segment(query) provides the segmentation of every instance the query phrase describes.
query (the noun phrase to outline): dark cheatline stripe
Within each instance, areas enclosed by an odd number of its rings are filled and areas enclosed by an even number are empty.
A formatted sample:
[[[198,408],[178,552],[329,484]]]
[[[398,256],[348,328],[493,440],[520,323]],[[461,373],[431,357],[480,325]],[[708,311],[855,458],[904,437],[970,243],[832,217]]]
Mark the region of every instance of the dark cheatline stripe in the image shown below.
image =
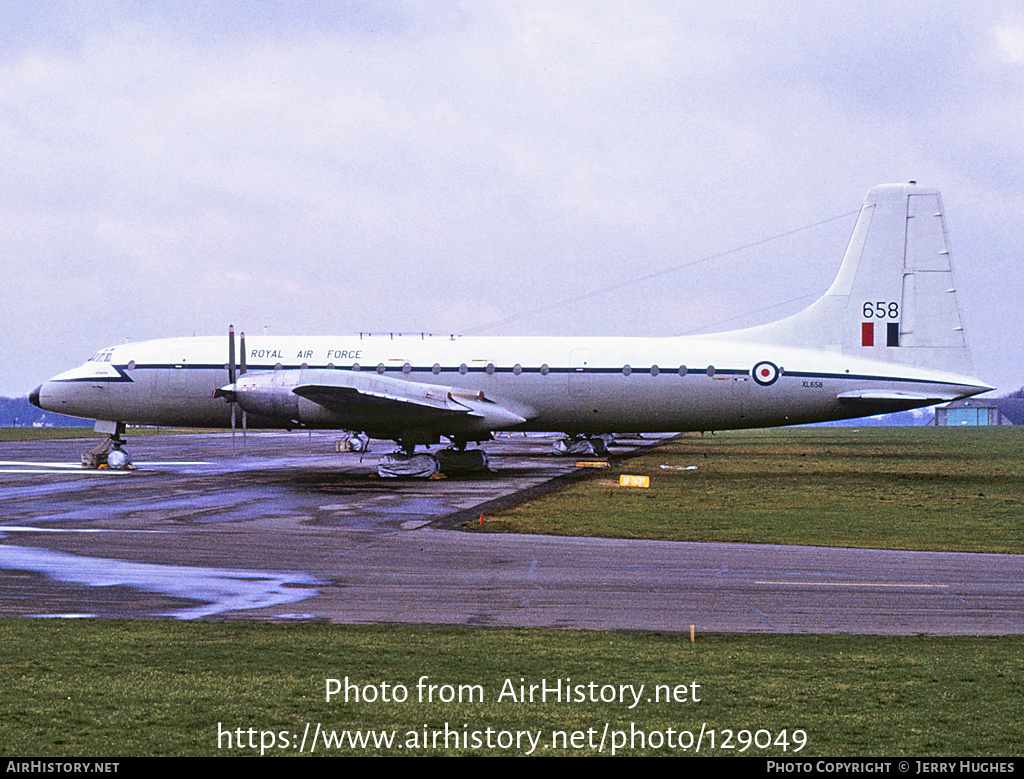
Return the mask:
[[[792,371],[779,368],[780,377],[808,379],[887,381],[909,383],[921,383],[959,386],[958,382],[928,380],[896,376],[821,372],[817,371]],[[145,364],[136,366],[135,371],[146,370],[163,370],[175,368],[182,370],[224,370],[226,380],[227,372],[223,364]],[[549,367],[549,374],[563,374],[578,373],[612,375],[621,375],[625,378],[636,379],[622,375],[622,368],[589,368],[581,372],[578,368],[564,367]],[[118,372],[118,377],[91,377],[65,380],[69,382],[134,382],[123,366],[113,366]],[[404,374],[399,365],[388,369],[388,373],[402,373],[402,375],[425,374],[435,377],[431,367],[411,367],[410,374]],[[706,376],[706,368],[689,367],[686,377],[692,382]],[[743,369],[716,369],[716,376],[728,375],[741,376],[750,375],[750,371]],[[274,365],[248,366],[248,373],[273,371]],[[659,375],[669,378],[681,378],[676,370],[663,370]],[[888,331],[895,330],[896,343],[889,345],[898,346],[899,323],[889,323]],[[524,367],[521,374],[542,374],[539,367]],[[486,367],[468,367],[468,373],[486,374]],[[494,372],[513,374],[513,367],[495,368]],[[458,367],[442,367],[441,374],[458,372]],[[298,370],[300,365],[283,365],[282,370]],[[333,370],[351,370],[351,366],[335,366]],[[639,371],[635,368],[633,374],[650,375],[647,370]],[[316,370],[328,370],[326,366],[308,366]]]

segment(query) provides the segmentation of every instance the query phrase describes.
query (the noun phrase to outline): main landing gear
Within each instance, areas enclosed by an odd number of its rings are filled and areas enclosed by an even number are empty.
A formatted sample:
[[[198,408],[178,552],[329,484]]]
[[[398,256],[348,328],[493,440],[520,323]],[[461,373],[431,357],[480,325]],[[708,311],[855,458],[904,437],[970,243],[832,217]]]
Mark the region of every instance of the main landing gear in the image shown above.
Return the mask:
[[[107,433],[107,438],[94,448],[82,454],[81,458],[82,468],[93,469],[107,468],[115,470],[126,470],[135,469],[129,452],[123,448],[127,442],[124,436],[126,423],[98,421],[94,428],[96,432]]]
[[[466,449],[467,441],[459,439],[453,441],[454,445],[432,454],[428,452],[415,453],[415,445],[410,445],[405,441],[400,442],[401,450],[380,457],[378,461],[378,475],[383,478],[428,478],[441,473],[449,475],[481,472],[490,470],[486,452],[481,449]]]
[[[607,444],[614,438],[610,435],[605,434],[601,435],[568,435],[554,442],[552,449],[555,456],[603,456],[608,454]]]

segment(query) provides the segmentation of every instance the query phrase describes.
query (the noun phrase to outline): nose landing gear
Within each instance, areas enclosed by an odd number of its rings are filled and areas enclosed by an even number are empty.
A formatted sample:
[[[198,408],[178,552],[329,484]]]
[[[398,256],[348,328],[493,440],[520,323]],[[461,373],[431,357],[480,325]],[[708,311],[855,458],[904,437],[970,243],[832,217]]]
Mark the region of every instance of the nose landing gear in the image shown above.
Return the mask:
[[[130,470],[135,469],[129,452],[123,448],[127,443],[124,437],[125,429],[125,423],[120,422],[114,423],[102,421],[98,421],[95,426],[96,432],[107,433],[107,438],[91,450],[81,455],[82,468],[93,469],[107,468],[117,470]]]

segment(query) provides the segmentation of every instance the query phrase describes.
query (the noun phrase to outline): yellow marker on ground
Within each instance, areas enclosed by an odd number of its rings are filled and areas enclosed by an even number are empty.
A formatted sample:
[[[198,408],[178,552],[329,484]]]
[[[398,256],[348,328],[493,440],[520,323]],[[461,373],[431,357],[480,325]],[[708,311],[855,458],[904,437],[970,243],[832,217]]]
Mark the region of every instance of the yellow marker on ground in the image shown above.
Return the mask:
[[[644,476],[620,475],[620,479],[619,482],[620,486],[650,488],[650,477]]]

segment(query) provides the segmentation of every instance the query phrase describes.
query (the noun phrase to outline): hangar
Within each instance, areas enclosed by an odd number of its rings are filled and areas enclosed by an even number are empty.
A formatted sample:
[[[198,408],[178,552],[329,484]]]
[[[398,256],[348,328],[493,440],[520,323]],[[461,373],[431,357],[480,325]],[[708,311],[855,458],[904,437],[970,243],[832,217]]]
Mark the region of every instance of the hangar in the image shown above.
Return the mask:
[[[959,400],[936,408],[934,418],[930,424],[938,426],[983,426],[1024,424],[1024,398],[971,399]]]

